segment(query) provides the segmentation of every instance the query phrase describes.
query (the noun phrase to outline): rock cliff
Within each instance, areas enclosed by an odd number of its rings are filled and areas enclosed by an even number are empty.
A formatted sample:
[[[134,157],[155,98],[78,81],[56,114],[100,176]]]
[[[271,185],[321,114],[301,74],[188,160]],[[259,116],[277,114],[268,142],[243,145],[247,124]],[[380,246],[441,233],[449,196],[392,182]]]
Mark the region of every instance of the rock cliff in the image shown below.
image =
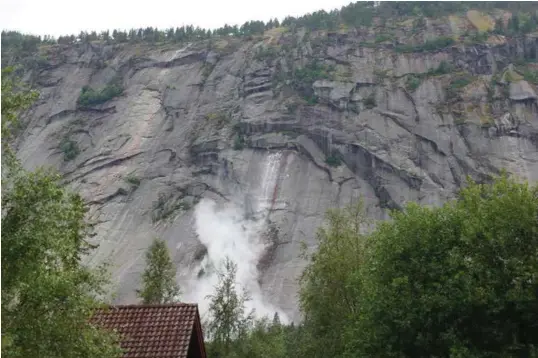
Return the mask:
[[[401,45],[415,36],[410,22],[394,24],[389,38],[380,38],[378,29],[307,32],[276,28],[249,39],[219,38],[191,43],[162,45],[86,43],[42,47],[40,64],[24,76],[41,92],[38,102],[25,117],[24,128],[16,143],[19,157],[28,168],[48,163],[62,171],[66,182],[90,202],[90,219],[96,223],[94,240],[101,245],[89,263],[111,260],[118,303],[134,302],[145,251],[154,236],[164,238],[171,248],[186,300],[202,301],[214,282],[214,267],[226,253],[239,262],[239,280],[250,288],[254,306],[266,313],[277,309],[297,321],[297,279],[306,262],[299,257],[302,240],[311,248],[326,210],[362,198],[372,219],[388,219],[387,209],[396,209],[410,201],[436,206],[453,197],[467,176],[482,181],[504,169],[532,182],[538,180],[538,122],[535,85],[529,77],[535,70],[538,39],[531,35],[515,38],[492,35],[478,42],[459,40],[455,23],[428,20],[420,41],[428,46]],[[94,93],[113,85],[123,88],[103,103],[79,100],[83,88]],[[448,36],[457,41],[439,42]]]

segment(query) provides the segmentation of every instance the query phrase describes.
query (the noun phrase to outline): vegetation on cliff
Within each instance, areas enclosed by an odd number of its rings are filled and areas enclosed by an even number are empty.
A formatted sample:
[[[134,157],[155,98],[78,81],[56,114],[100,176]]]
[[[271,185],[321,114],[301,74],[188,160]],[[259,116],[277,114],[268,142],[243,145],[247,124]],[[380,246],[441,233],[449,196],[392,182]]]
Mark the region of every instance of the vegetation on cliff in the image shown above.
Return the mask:
[[[81,107],[86,107],[101,104],[106,102],[113,98],[118,96],[123,93],[123,89],[121,85],[117,84],[108,84],[103,88],[99,90],[95,90],[87,86],[82,88],[80,95],[78,99],[77,104]]]

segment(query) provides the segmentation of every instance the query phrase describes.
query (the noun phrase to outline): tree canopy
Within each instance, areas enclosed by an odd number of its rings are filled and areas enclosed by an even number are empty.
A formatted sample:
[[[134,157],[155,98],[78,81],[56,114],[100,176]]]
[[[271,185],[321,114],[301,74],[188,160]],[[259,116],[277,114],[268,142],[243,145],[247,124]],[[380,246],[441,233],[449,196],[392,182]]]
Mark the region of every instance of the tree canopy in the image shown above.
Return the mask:
[[[210,319],[205,323],[205,334],[211,341],[209,348],[210,353],[225,357],[231,356],[235,356],[236,352],[244,339],[253,321],[253,312],[246,313],[245,303],[250,299],[246,291],[238,292],[236,286],[236,278],[237,266],[231,259],[227,258],[224,263],[223,271],[218,272],[219,280],[214,293],[206,298],[210,299],[209,312]]]
[[[172,261],[165,241],[155,238],[148,250],[146,254],[146,268],[142,275],[142,287],[138,292],[138,294],[144,304],[160,304],[177,302],[180,294],[180,288],[175,279],[176,273],[176,269]]]
[[[29,106],[36,95],[26,90],[19,92],[20,86],[10,76],[11,70],[4,70],[2,74],[2,154],[9,159],[2,161],[2,235],[1,240],[2,282],[1,286],[2,302],[2,355],[6,357],[118,357],[121,351],[115,343],[116,335],[92,326],[89,321],[94,309],[100,305],[107,279],[105,268],[91,269],[81,264],[81,257],[93,248],[85,239],[89,227],[84,219],[86,211],[85,203],[79,195],[71,192],[62,186],[59,175],[49,170],[41,169],[31,172],[24,170],[9,147],[9,133],[17,126],[17,115],[19,111]]]
[[[538,185],[531,186],[504,175],[489,184],[468,183],[455,199],[440,207],[427,207],[412,203],[402,210],[392,212],[392,220],[377,224],[374,230],[365,233],[368,224],[360,203],[346,208],[328,210],[326,225],[319,229],[317,249],[305,256],[310,260],[301,278],[300,301],[304,320],[298,325],[282,326],[276,318],[272,324],[267,318],[252,321],[241,334],[229,336],[229,349],[222,349],[219,338],[209,344],[209,351],[223,357],[451,357],[483,358],[488,357],[536,357],[538,353],[538,209]],[[242,322],[235,315],[227,321]]]
[[[537,354],[538,334],[538,212],[538,186],[533,187],[502,176],[490,185],[471,183],[461,191],[457,200],[450,202],[439,208],[430,208],[411,203],[402,211],[392,213],[392,221],[380,223],[370,235],[362,236],[347,230],[342,231],[334,222],[346,222],[352,229],[354,225],[343,212],[331,218],[330,235],[323,236],[319,250],[306,273],[307,280],[303,286],[302,300],[308,302],[343,302],[343,294],[332,285],[335,280],[340,283],[338,288],[350,298],[348,305],[355,309],[342,313],[338,311],[339,305],[303,305],[306,327],[315,326],[310,331],[314,339],[328,346],[338,340],[332,320],[323,321],[320,315],[334,313],[345,341],[333,354],[337,356],[431,357],[494,357],[531,356]],[[349,268],[342,277],[339,270],[332,268],[339,259]],[[345,253],[360,247],[355,255],[354,264],[346,261]],[[343,241],[351,233],[355,240]]]

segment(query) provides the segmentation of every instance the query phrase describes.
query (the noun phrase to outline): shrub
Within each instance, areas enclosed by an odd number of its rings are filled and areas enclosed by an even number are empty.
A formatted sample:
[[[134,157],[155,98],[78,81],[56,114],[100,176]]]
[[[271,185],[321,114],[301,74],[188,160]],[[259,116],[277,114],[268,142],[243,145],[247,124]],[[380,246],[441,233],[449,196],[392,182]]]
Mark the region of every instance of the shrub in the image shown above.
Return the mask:
[[[427,52],[439,50],[445,48],[454,44],[455,42],[453,38],[449,37],[442,36],[433,40],[426,41],[425,43],[417,45],[402,45],[396,46],[395,50],[398,52]]]
[[[381,34],[375,37],[375,43],[379,43],[387,41],[392,41],[393,39],[393,37],[389,34]]]
[[[106,102],[113,98],[118,96],[122,94],[124,90],[122,86],[118,84],[109,84],[97,91],[88,86],[84,86],[81,91],[80,95],[78,99],[77,104],[82,107],[86,107],[101,104]]]
[[[134,187],[138,187],[139,186],[141,182],[140,178],[139,178],[132,173],[130,173],[125,179],[126,182],[134,186]]]
[[[367,109],[371,109],[375,107],[376,106],[376,102],[375,95],[373,92],[372,94],[365,98],[364,97],[363,103]]]
[[[318,103],[318,98],[317,96],[313,94],[314,95],[304,96],[303,97],[309,105],[314,105]]]
[[[270,61],[276,59],[278,55],[278,52],[276,48],[270,46],[268,47],[263,47],[263,46],[258,48],[254,55],[254,59],[261,61]]]
[[[529,82],[536,84],[538,84],[538,71],[529,69],[528,69],[523,72],[524,79]]]
[[[460,76],[453,79],[452,80],[449,86],[455,89],[460,89],[466,86],[472,82],[472,81],[473,80],[468,77],[464,76]]]
[[[428,75],[441,75],[451,73],[453,70],[454,69],[452,64],[448,63],[448,62],[443,60],[436,69],[431,69],[428,71]]]
[[[244,148],[245,144],[245,140],[242,134],[236,134],[234,141],[233,149],[236,150],[241,150]]]
[[[488,32],[474,32],[470,37],[470,41],[474,43],[482,43],[488,40],[489,34]]]
[[[288,114],[292,114],[296,113],[298,106],[298,104],[296,103],[289,103],[285,105],[286,109]]]
[[[317,98],[314,97],[312,86],[315,81],[325,79],[329,80],[333,78],[334,67],[313,60],[303,67],[295,70],[292,74],[292,86],[298,93],[302,95],[304,99],[311,104],[317,103]]]
[[[180,210],[187,211],[192,207],[189,203],[179,199],[174,200],[170,200],[164,193],[160,193],[156,202],[155,201],[153,206],[152,221],[156,222],[170,218],[176,211]]]
[[[295,70],[294,75],[294,80],[302,82],[307,82],[312,83],[317,80],[324,79],[332,79],[332,73],[335,69],[333,67],[316,61],[312,61],[303,67]]]
[[[375,79],[376,83],[383,83],[384,79],[387,78],[388,74],[388,70],[374,69],[374,72],[373,72]]]
[[[64,155],[64,161],[70,161],[74,159],[80,154],[80,150],[76,142],[66,137],[62,141],[60,145],[60,149],[61,149]]]
[[[337,167],[341,165],[341,163],[342,163],[340,158],[334,155],[331,155],[327,157],[325,163],[332,167]]]
[[[418,30],[422,29],[426,26],[426,22],[424,18],[422,16],[414,20],[413,21],[413,32],[417,32]]]
[[[459,76],[453,79],[452,79],[449,85],[446,90],[447,98],[450,99],[456,98],[458,95],[460,90],[472,82],[472,78],[471,80],[467,75],[467,77],[463,76]]]
[[[411,91],[415,91],[420,85],[421,83],[421,79],[418,77],[414,75],[411,75],[407,77],[406,82],[406,86],[407,90]]]

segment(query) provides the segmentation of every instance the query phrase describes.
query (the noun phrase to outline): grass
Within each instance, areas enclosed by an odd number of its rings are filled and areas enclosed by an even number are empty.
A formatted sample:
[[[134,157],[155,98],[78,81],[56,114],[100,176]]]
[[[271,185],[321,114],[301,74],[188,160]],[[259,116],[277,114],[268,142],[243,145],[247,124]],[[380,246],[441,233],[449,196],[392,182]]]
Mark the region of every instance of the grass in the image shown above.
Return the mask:
[[[468,44],[470,44],[483,43],[487,41],[489,37],[489,32],[474,32],[464,41]]]
[[[525,78],[515,71],[507,70],[504,74],[504,79],[508,82],[517,82]]]
[[[372,48],[376,48],[378,47],[376,43],[364,42],[360,42],[359,45],[361,47]]]
[[[455,43],[454,39],[450,37],[443,36],[432,40],[430,40],[418,45],[400,45],[395,47],[395,51],[403,53],[422,52],[429,52],[439,50],[451,46]]]
[[[479,32],[483,32],[490,31],[494,30],[495,24],[494,20],[488,15],[475,10],[471,10],[467,12],[467,18],[471,23]]]
[[[226,113],[220,112],[217,113],[213,112],[215,113],[210,113],[205,116],[205,119],[211,123],[216,124],[217,127],[220,128],[227,124],[231,121],[231,119]]]
[[[285,33],[290,30],[288,28],[284,26],[280,26],[280,27],[273,28],[265,31],[264,34],[266,36],[277,36]]]
[[[349,67],[339,64],[335,65],[334,78],[335,80],[344,82],[349,81],[352,76],[352,71]]]

